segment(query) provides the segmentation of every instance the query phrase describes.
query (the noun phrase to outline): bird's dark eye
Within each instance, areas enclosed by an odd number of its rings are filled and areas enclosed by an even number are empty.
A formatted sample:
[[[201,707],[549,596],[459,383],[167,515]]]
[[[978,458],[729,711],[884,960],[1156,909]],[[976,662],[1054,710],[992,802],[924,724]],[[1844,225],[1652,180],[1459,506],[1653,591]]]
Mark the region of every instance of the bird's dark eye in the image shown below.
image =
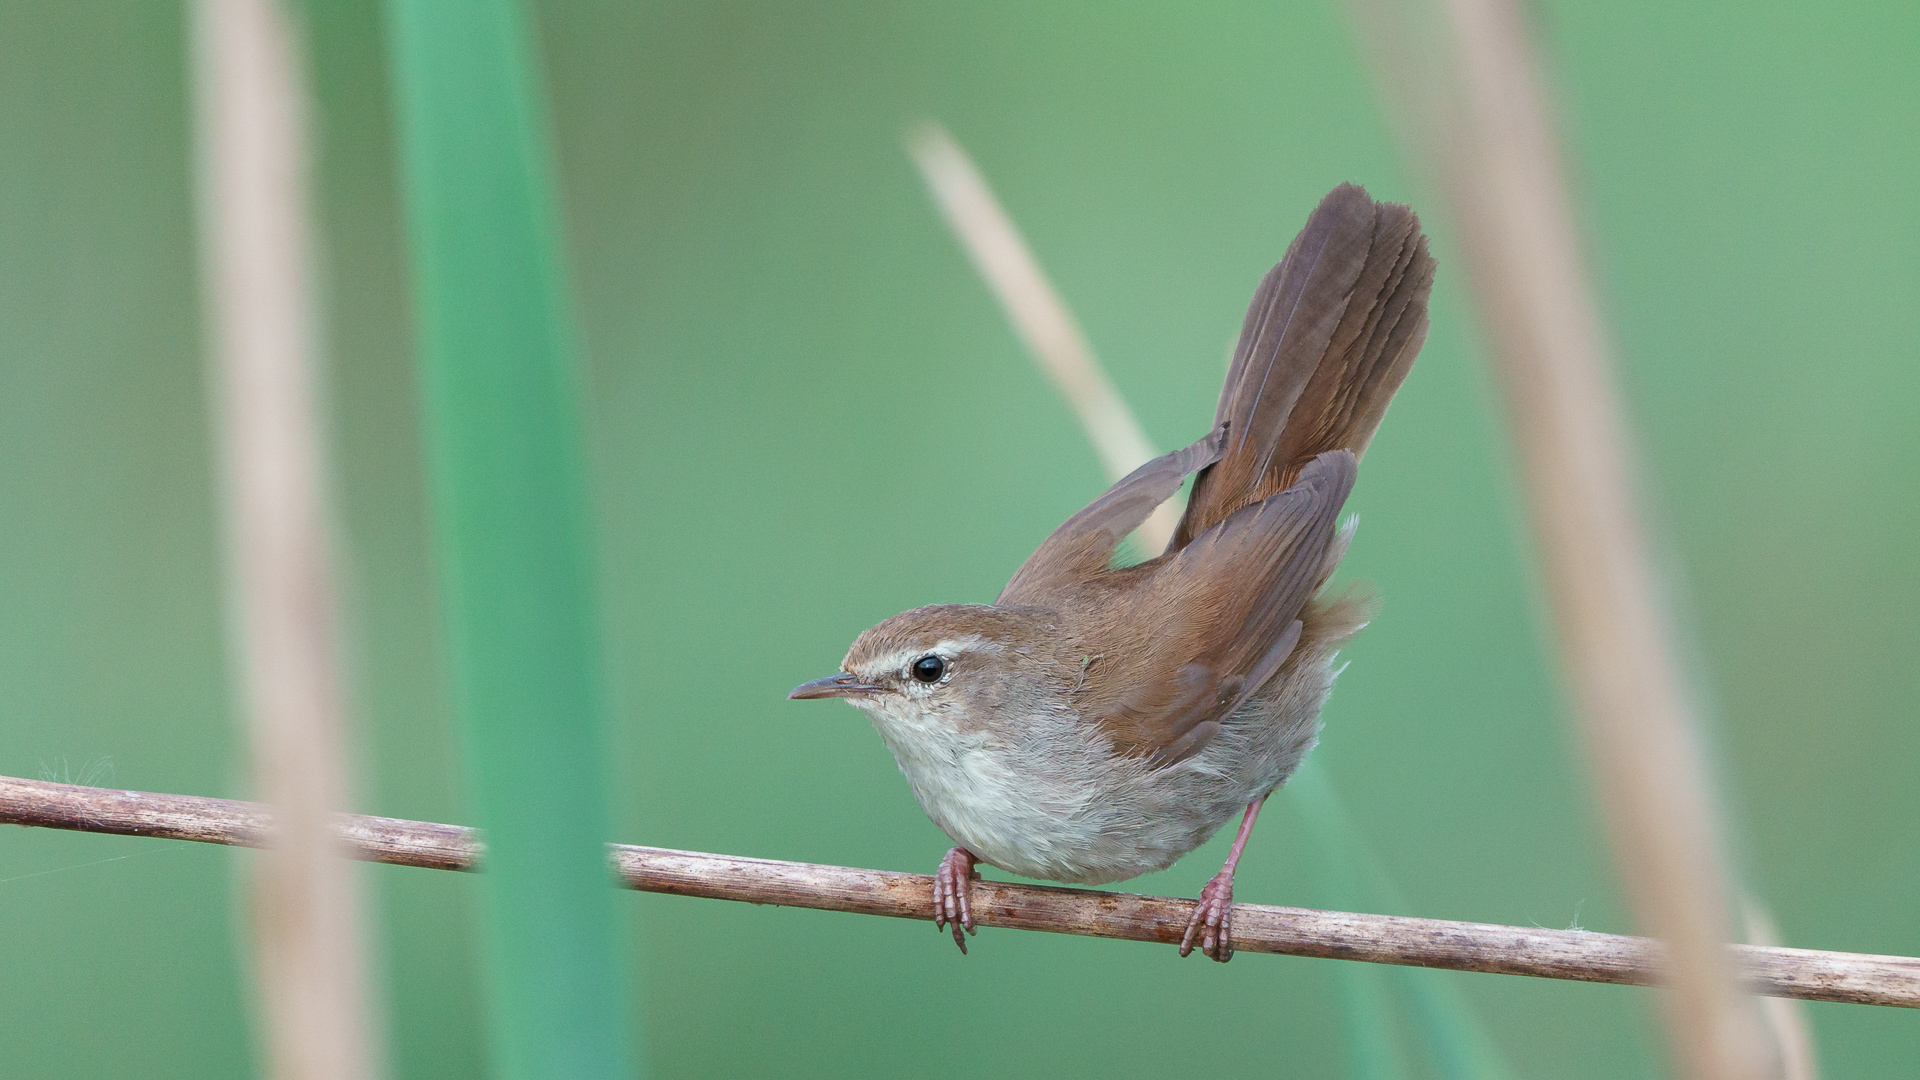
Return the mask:
[[[939,681],[945,673],[946,663],[943,658],[935,654],[927,654],[914,662],[911,669],[914,678],[924,683],[934,683]]]

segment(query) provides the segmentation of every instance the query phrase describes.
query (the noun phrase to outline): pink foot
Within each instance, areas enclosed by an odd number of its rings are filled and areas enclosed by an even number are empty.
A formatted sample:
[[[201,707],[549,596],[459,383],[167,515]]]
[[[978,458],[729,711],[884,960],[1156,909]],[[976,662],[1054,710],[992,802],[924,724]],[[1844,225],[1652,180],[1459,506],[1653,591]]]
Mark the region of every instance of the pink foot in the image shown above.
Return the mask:
[[[1221,870],[1203,889],[1180,946],[1180,954],[1183,958],[1191,952],[1197,935],[1204,954],[1217,962],[1226,963],[1232,958],[1231,934],[1233,883],[1233,873],[1230,868]]]
[[[944,857],[935,876],[933,896],[934,920],[937,928],[946,928],[950,924],[954,939],[963,955],[968,951],[965,936],[976,933],[970,910],[971,883],[975,878],[975,855],[961,847],[954,847]]]

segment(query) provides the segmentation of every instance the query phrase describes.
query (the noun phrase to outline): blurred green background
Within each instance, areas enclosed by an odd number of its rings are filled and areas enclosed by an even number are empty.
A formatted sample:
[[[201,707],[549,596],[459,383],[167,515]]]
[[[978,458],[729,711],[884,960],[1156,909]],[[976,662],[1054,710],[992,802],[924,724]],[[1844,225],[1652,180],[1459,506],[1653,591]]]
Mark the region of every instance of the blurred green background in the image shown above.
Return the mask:
[[[1202,432],[1246,298],[1322,192],[1345,179],[1434,211],[1392,141],[1338,5],[555,3],[539,4],[589,385],[619,840],[930,873],[945,846],[859,714],[782,695],[830,669],[865,625],[922,602],[988,600],[1042,536],[1104,485],[1094,456],[944,229],[899,144],[909,122],[937,117],[975,154],[1156,441],[1173,447]],[[1792,945],[1920,955],[1920,664],[1920,363],[1920,9],[1910,4],[1554,3],[1531,8],[1556,73],[1601,278],[1714,725],[1738,856]],[[0,2],[0,773],[166,791],[246,795],[228,690],[195,259],[183,12],[173,4]],[[1628,930],[1551,667],[1508,451],[1444,219],[1430,212],[1443,265],[1430,342],[1373,447],[1352,504],[1364,523],[1343,575],[1378,583],[1384,613],[1352,648],[1317,759],[1403,893],[1406,915]],[[1225,968],[1142,945],[985,930],[969,958],[921,924],[654,896],[627,896],[646,1053],[654,1076],[1341,1076],[1354,1028],[1333,962],[1249,955]],[[361,811],[465,821],[460,766],[441,684],[380,5],[344,0],[310,6],[336,468],[359,707]],[[0,834],[0,1038],[9,1077],[238,1077],[253,1071],[237,874],[246,854],[170,842],[9,829]],[[482,1070],[470,877],[370,866],[392,1075],[469,1078]],[[1664,1076],[1647,991],[1489,976],[1434,975],[1457,986],[1519,1077]],[[1828,1076],[1886,1076],[1912,1069],[1920,1016],[1896,1009],[1808,1005]],[[1332,903],[1292,798],[1264,817],[1239,880],[1248,902]],[[1190,896],[1217,867],[1222,841],[1131,888]]]

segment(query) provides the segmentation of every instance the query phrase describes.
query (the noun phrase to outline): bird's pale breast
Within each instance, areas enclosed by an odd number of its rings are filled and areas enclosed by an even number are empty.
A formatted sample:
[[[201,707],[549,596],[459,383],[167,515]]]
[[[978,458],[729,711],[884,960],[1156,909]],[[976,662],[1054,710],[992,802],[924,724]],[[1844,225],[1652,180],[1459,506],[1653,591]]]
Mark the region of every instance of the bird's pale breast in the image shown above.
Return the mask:
[[[942,717],[902,700],[875,701],[866,710],[928,816],[952,839],[992,865],[1023,876],[1088,885],[1119,881],[1166,867],[1207,840],[1249,802],[1274,790],[1293,770],[1316,740],[1319,711],[1332,684],[1332,643],[1303,650],[1261,694],[1233,715],[1215,740],[1194,757],[1167,767],[1153,767],[1142,756],[1117,753],[1100,728],[1067,709],[1032,712],[979,731],[959,731]]]

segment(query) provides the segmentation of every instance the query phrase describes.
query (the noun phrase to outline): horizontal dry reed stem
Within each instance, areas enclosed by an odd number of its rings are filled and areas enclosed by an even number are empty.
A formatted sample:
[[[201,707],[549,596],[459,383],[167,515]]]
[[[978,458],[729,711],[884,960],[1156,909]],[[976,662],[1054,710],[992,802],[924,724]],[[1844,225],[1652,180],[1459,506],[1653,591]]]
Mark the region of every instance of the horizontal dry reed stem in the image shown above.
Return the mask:
[[[1236,950],[1604,983],[1655,985],[1660,982],[1660,945],[1649,939],[1589,932],[1240,904],[1233,914]],[[612,844],[611,859],[624,885],[642,891],[930,921],[932,878],[922,875]],[[211,798],[136,792],[0,777],[0,823],[252,847],[263,843],[272,823],[260,804]],[[1193,900],[980,880],[975,888],[973,916],[982,925],[1169,944],[1178,943],[1193,906]],[[1732,944],[1728,957],[1749,990],[1764,995],[1920,1009],[1920,958]],[[341,836],[357,857],[374,862],[452,870],[475,870],[485,850],[476,830],[459,826],[344,814],[338,819]]]

